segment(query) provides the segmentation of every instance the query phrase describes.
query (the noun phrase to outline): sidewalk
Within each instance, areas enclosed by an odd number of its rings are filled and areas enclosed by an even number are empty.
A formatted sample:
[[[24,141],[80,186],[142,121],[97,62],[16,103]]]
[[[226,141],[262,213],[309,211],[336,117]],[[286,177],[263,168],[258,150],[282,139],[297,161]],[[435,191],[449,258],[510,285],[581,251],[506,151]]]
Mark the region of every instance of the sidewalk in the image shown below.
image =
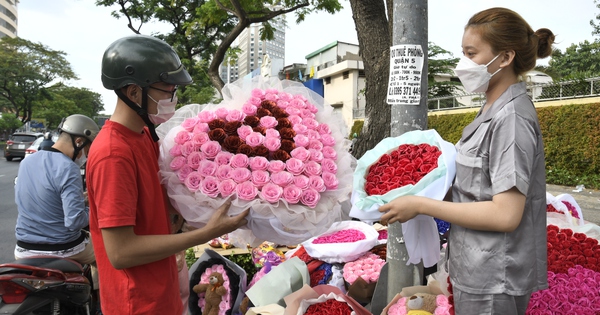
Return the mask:
[[[579,191],[574,187],[554,185],[547,184],[547,192],[555,196],[562,194],[569,194],[574,198],[582,210],[584,220],[600,225],[600,190],[586,189]]]

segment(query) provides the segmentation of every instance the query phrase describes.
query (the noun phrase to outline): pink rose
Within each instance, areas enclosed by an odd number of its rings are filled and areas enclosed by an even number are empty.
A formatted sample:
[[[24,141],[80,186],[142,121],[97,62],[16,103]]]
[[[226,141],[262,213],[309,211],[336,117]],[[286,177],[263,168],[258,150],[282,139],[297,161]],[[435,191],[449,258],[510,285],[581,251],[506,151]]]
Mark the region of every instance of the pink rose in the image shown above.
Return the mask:
[[[244,126],[239,127],[237,131],[239,138],[245,141],[248,135],[249,135],[254,132],[253,131],[252,127],[247,125],[242,125]]]
[[[450,310],[450,306],[448,305],[444,306],[437,306],[434,312],[434,315],[448,315]]]
[[[199,119],[196,117],[192,117],[184,120],[181,125],[186,131],[191,132],[193,131],[195,126],[199,123]]]
[[[251,177],[252,172],[246,168],[234,168],[230,173],[230,178],[234,180],[236,183],[240,184],[240,183],[248,181]]]
[[[300,124],[296,124],[291,128],[298,134],[306,134],[308,132],[308,128],[304,125]]]
[[[208,141],[210,141],[210,139],[207,133],[204,132],[194,133],[191,139],[191,142],[193,142],[195,146],[202,147],[200,146]]]
[[[317,131],[312,129],[308,129],[306,133],[306,134],[310,141],[311,140],[321,140],[321,136]]]
[[[251,96],[254,97],[261,99],[264,97],[265,93],[262,89],[256,88],[251,91]]]
[[[282,187],[286,186],[292,182],[294,177],[291,173],[284,171],[279,171],[281,172],[272,173],[271,176],[271,181],[276,184]]]
[[[307,109],[303,109],[301,115],[301,116],[303,119],[306,118],[315,119],[315,114],[311,112],[311,111]]]
[[[284,170],[286,165],[284,164],[286,163],[280,160],[273,160],[271,161],[270,161],[268,169],[269,172],[274,173],[280,172]]]
[[[319,124],[316,130],[322,135],[325,134],[331,134],[331,130],[328,124],[322,124],[324,123],[320,124]]]
[[[280,138],[280,134],[278,130],[274,129],[267,129],[266,132],[265,137],[269,137]]]
[[[228,122],[237,121],[243,121],[245,117],[245,115],[242,111],[235,109],[232,110],[231,109],[226,117],[226,119]]]
[[[312,188],[307,188],[309,189],[304,190],[301,196],[300,201],[305,205],[311,208],[315,208],[318,203],[320,199],[320,193]]]
[[[334,148],[329,146],[326,146],[322,148],[323,156],[326,158],[333,159],[333,160],[337,159],[337,153]]]
[[[311,118],[305,117],[304,119],[303,117],[302,124],[303,124],[309,129],[315,130],[319,124],[316,120]]]
[[[184,183],[189,190],[193,192],[197,191],[200,188],[203,177],[197,172],[193,171],[186,176]]]
[[[302,109],[306,107],[306,106],[305,102],[301,99],[295,97],[288,103],[290,103],[290,107],[292,107],[298,109]]]
[[[230,174],[233,169],[231,166],[227,165],[219,165],[215,173],[216,177],[222,180],[226,179],[230,179]]]
[[[293,139],[296,144],[297,147],[307,147],[309,143],[309,138],[305,135],[301,134],[297,134]]]
[[[260,194],[260,198],[270,203],[276,203],[281,197],[283,193],[283,188],[273,183],[266,183],[262,188]]]
[[[303,162],[307,162],[309,160],[310,156],[310,152],[305,148],[300,146],[301,147],[297,147],[291,151],[291,156],[294,158],[298,159]]]
[[[293,175],[299,175],[303,172],[305,167],[304,162],[296,158],[292,157],[285,162],[287,171],[291,173]]]
[[[293,180],[293,185],[303,190],[309,187],[309,177],[302,175],[298,175],[300,176],[295,176]]]
[[[186,165],[183,166],[176,172],[180,181],[185,184],[185,181],[189,174],[194,171],[190,166],[186,164]]]
[[[318,151],[322,151],[324,147],[320,140],[310,140],[309,138],[309,142],[307,146],[308,150],[313,149]]]
[[[257,195],[258,194],[258,190],[255,185],[248,181],[244,181],[246,182],[239,183],[236,187],[236,192],[238,196],[240,199],[249,201],[254,199]]]
[[[220,107],[215,110],[215,112],[216,116],[220,119],[221,119],[225,120],[228,114],[229,114],[229,110],[228,109],[223,107]]]
[[[249,159],[247,155],[243,154],[234,154],[230,159],[230,166],[234,168],[244,168],[248,167],[249,163]]]
[[[288,116],[288,119],[292,125],[301,124],[302,122],[302,118],[298,115],[292,115]]]
[[[268,169],[269,165],[269,161],[267,158],[260,156],[256,156],[258,157],[253,157],[249,159],[249,166],[252,171],[260,170],[264,171]]]
[[[284,100],[281,100],[281,99],[277,101],[277,106],[283,109],[285,109],[289,106],[289,102]]]
[[[201,152],[195,151],[194,151],[187,156],[187,164],[195,170],[197,170],[200,164],[200,163],[204,158],[203,154]],[[203,176],[207,176],[205,175],[203,174]]]
[[[305,167],[304,171],[306,175],[311,176],[317,176],[321,175],[322,171],[322,168],[320,164],[314,161],[309,161],[305,163]]]
[[[276,93],[274,93],[267,91],[264,98],[266,99],[264,100],[277,101],[278,97]]]
[[[182,130],[177,133],[174,139],[175,143],[182,145],[184,144],[191,139],[191,136],[189,132],[185,130]]]
[[[187,164],[187,159],[184,157],[180,156],[176,156],[170,163],[170,169],[174,171],[181,169],[183,166]]]
[[[252,132],[245,138],[246,144],[250,145],[251,147],[255,147],[259,145],[263,144],[264,138],[264,137],[261,133],[257,132]]]
[[[208,123],[217,118],[216,114],[212,111],[208,110],[203,110],[198,114],[198,118],[199,118],[201,123]]]
[[[257,111],[257,107],[256,105],[249,102],[247,102],[243,104],[242,108],[242,112],[246,115],[250,116],[255,115]]]
[[[235,192],[237,184],[232,180],[230,179],[222,179],[218,186],[219,193],[223,196],[221,197],[227,197],[231,195]]]
[[[197,151],[197,147],[198,148],[194,143],[190,141],[191,142],[187,142],[181,146],[181,154],[186,157],[190,155],[193,152]]]
[[[205,177],[214,176],[216,173],[218,166],[214,161],[206,160],[202,160],[199,164],[198,171],[201,175]]]
[[[324,146],[328,146],[331,147],[335,146],[335,139],[332,135],[328,134],[321,134],[321,142],[322,142]]]
[[[206,158],[210,159],[214,159],[219,152],[221,152],[221,148],[220,144],[216,141],[207,141],[206,143],[202,144],[200,148],[202,152],[203,152]]]
[[[256,170],[258,171],[253,171],[251,174],[251,182],[258,187],[262,187],[270,181],[270,175],[267,171],[261,170]]]
[[[292,100],[293,98],[292,94],[291,94],[287,92],[280,91],[278,95],[279,95],[279,100],[288,102]]]
[[[302,189],[292,184],[287,186],[283,188],[283,192],[282,196],[287,202],[291,204],[295,204],[298,203],[302,194]]]
[[[180,156],[182,155],[181,148],[182,146],[179,144],[174,144],[174,145],[169,151],[169,153],[170,155],[175,157]]]
[[[262,99],[258,97],[250,97],[247,102],[250,104],[256,106],[254,107],[258,107],[262,101]]]
[[[323,172],[329,172],[335,174],[337,173],[337,165],[333,160],[325,158],[324,160],[323,158],[322,164],[321,164]]]
[[[193,132],[195,134],[203,132],[206,133],[210,130],[210,128],[207,123],[204,123],[200,122],[194,127]]]
[[[260,118],[260,121],[259,126],[266,128],[273,128],[277,126],[278,124],[278,122],[276,118],[272,116],[264,116]]]
[[[264,140],[263,144],[269,151],[273,152],[278,150],[281,146],[281,142],[280,138],[276,137],[271,137],[267,136]]]
[[[212,176],[208,176],[203,179],[200,188],[201,192],[206,195],[213,198],[218,196],[219,191],[218,187],[219,183],[218,179]]]
[[[230,163],[230,160],[233,155],[232,153],[226,151],[222,151],[218,153],[214,159],[215,162],[219,165],[226,165]]]
[[[326,189],[324,182],[324,180],[319,176],[310,176],[309,179],[309,187],[317,191],[318,192],[324,192]]]
[[[322,174],[322,178],[324,182],[325,186],[328,190],[334,190],[338,188],[339,182],[336,175],[333,173],[327,172],[323,172]]]
[[[302,118],[302,110],[298,108],[294,107],[293,108],[290,102],[290,107],[289,105],[286,109],[286,113],[287,111],[288,115],[291,115],[298,116]]]
[[[316,114],[318,112],[318,108],[313,104],[309,103],[307,103],[307,109],[311,112]]]

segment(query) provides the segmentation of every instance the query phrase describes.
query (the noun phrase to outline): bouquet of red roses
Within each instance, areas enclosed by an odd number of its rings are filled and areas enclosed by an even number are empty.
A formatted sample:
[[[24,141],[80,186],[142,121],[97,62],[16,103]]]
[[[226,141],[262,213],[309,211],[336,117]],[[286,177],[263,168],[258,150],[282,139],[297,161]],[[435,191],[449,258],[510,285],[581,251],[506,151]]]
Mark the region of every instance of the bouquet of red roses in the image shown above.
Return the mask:
[[[442,200],[449,189],[455,176],[455,164],[456,150],[454,145],[442,139],[435,130],[416,130],[404,133],[400,136],[387,138],[383,140],[372,149],[366,152],[358,161],[354,176],[352,198],[352,206],[350,216],[364,221],[371,222],[379,220],[382,214],[378,211],[379,207],[401,196],[410,195],[424,196],[435,199]],[[439,237],[436,224],[433,218],[429,216],[420,215],[403,224],[403,233],[410,259],[408,263],[417,263],[422,260],[426,268],[430,267],[439,261]]]
[[[351,187],[351,166],[353,158],[348,152],[349,141],[343,137],[346,131],[341,116],[318,95],[296,82],[273,79],[266,81],[261,77],[256,77],[250,81],[240,80],[223,88],[224,100],[218,104],[199,105],[193,104],[178,109],[174,117],[157,128],[161,139],[160,170],[171,201],[191,225],[200,227],[207,223],[213,212],[227,200],[233,201],[229,212],[232,216],[250,207],[248,229],[231,233],[231,243],[242,247],[249,243],[256,245],[265,240],[285,244],[297,244],[324,231],[333,223],[347,216],[348,209],[342,209],[341,203],[349,198]]]

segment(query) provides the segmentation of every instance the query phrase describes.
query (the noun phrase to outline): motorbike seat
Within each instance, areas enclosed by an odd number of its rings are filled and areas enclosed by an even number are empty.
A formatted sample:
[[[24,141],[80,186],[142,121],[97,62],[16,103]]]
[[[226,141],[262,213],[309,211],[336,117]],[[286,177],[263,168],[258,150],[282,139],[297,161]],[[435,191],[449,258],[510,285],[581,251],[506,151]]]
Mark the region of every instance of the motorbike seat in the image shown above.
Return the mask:
[[[25,265],[42,268],[59,270],[65,273],[82,273],[83,271],[82,265],[75,261],[67,258],[51,257],[34,257],[30,258],[25,258],[17,260],[10,264],[18,264]]]

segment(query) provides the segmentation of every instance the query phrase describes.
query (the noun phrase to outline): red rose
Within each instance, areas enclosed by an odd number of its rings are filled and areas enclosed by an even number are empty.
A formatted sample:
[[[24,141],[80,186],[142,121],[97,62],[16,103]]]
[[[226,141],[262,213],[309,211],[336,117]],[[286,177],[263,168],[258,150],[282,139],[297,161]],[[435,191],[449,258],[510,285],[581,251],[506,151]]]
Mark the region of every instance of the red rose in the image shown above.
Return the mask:
[[[219,141],[217,142],[222,143],[225,139],[227,136],[226,132],[221,128],[217,128],[209,131],[208,134],[209,138],[214,141]]]
[[[262,145],[259,145],[253,148],[254,157],[255,156],[257,156],[268,157],[270,152],[269,151],[266,147]]]
[[[325,270],[322,269],[316,270],[311,273],[310,274],[310,286],[313,287],[318,285],[320,280],[321,281],[324,277],[325,275]]]
[[[262,107],[257,109],[257,113],[256,116],[260,118],[266,116],[272,116],[272,113],[268,110]]]
[[[282,139],[281,142],[280,150],[282,150],[289,153],[296,148],[295,144],[293,141],[286,139]]]
[[[283,109],[279,107],[276,107],[271,110],[274,117],[279,120],[280,119],[284,118],[289,117],[289,114]]]
[[[211,130],[219,128],[224,128],[226,122],[224,120],[220,119],[215,119],[208,123],[208,125],[210,130]]]
[[[251,126],[249,127],[254,127],[258,126],[260,122],[260,118],[259,118],[256,116],[249,115],[251,116],[246,116],[244,119],[245,124]]]
[[[587,238],[587,236],[583,233],[575,233],[574,232],[573,237],[576,239],[581,242],[585,241]]]
[[[259,106],[269,111],[271,111],[275,108],[278,108],[276,103],[274,101],[268,100],[263,100]]]
[[[261,133],[263,135],[267,134],[266,133],[266,128],[259,126],[255,126],[257,127],[253,127],[253,131],[256,132]]]
[[[242,126],[242,122],[238,121],[232,121],[226,123],[223,129],[226,133],[228,135],[237,135],[237,129]]]
[[[291,157],[289,153],[281,149],[277,150],[278,151],[273,152],[272,157],[274,160],[280,160],[284,162],[291,158]]]
[[[227,136],[223,142],[222,147],[227,151],[233,153],[237,153],[239,146],[243,144],[243,141],[237,136]]]
[[[252,147],[251,146],[244,143],[239,146],[237,152],[235,153],[240,154],[244,154],[248,156],[248,157],[252,157],[254,152]]]
[[[291,121],[290,123],[289,119],[282,117],[284,118],[279,118],[277,119],[278,125],[277,123],[276,129],[279,130],[283,128],[291,128],[292,126]]]
[[[284,139],[292,140],[296,134],[296,132],[291,128],[283,128],[279,130],[281,138]]]

